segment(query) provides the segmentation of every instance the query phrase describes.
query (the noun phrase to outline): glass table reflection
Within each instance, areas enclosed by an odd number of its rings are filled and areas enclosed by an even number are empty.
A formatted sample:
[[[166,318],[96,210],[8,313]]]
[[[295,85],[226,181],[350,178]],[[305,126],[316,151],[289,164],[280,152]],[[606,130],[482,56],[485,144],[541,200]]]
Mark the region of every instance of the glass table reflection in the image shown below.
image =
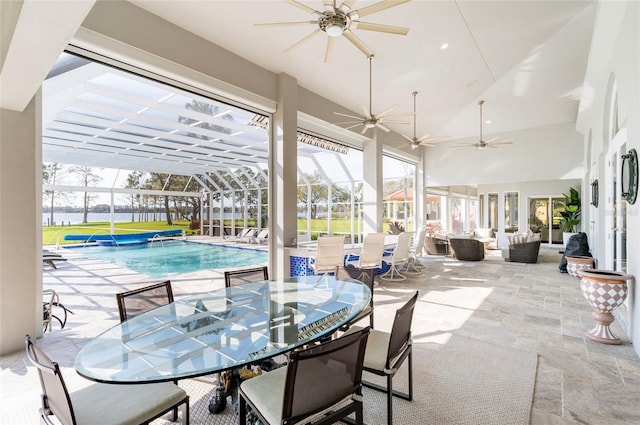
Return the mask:
[[[91,341],[80,350],[75,361],[75,368],[80,375],[94,381],[112,383],[139,383],[168,381],[209,374],[241,366],[284,353],[329,335],[356,316],[369,302],[372,292],[359,281],[337,280],[332,277],[308,276],[265,281],[219,289],[200,295],[182,299],[135,317],[108,330]]]

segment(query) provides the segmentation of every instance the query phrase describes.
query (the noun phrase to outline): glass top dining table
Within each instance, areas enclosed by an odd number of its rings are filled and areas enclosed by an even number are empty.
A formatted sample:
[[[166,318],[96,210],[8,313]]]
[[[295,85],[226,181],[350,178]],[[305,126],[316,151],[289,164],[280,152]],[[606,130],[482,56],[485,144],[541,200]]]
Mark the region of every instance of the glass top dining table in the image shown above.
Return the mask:
[[[214,373],[260,361],[292,350],[331,334],[355,317],[369,303],[371,292],[367,286],[356,280],[338,280],[329,276],[305,276],[264,281],[215,290],[202,294],[181,299],[139,315],[115,326],[93,339],[80,350],[75,361],[75,369],[82,376],[95,381],[109,383],[143,383],[169,381]]]

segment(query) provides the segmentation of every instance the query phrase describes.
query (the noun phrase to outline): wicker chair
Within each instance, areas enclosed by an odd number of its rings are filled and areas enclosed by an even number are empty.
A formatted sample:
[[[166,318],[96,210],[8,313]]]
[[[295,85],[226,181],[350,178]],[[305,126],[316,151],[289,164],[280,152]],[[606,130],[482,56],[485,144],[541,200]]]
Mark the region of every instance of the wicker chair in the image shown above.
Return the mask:
[[[479,261],[484,259],[484,254],[485,248],[484,243],[478,240],[469,238],[450,238],[449,244],[455,258],[464,261]]]
[[[448,255],[448,241],[444,239],[433,237],[435,236],[426,236],[424,242],[424,248],[429,255]]]
[[[526,263],[537,263],[538,256],[541,242],[542,241],[539,240],[528,242],[510,245],[508,249],[509,253],[508,258],[505,258],[505,261],[513,262]]]

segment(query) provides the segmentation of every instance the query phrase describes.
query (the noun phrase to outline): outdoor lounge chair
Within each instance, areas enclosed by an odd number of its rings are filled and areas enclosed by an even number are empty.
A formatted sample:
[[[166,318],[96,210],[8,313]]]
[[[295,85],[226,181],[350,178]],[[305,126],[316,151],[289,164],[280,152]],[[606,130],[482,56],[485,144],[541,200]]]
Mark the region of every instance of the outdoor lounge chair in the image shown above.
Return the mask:
[[[67,261],[67,259],[63,257],[63,256],[59,254],[53,253],[47,251],[43,251],[42,257],[43,259],[43,263],[48,264],[51,268],[56,269],[57,269],[57,267],[55,263],[57,261]]]
[[[253,237],[251,242],[254,243],[259,244],[263,244],[267,242],[268,240],[268,236],[269,232],[268,229],[261,229],[256,236]]]
[[[237,235],[233,241],[237,243],[251,243],[255,235],[257,229],[253,228],[245,228],[241,233]]]

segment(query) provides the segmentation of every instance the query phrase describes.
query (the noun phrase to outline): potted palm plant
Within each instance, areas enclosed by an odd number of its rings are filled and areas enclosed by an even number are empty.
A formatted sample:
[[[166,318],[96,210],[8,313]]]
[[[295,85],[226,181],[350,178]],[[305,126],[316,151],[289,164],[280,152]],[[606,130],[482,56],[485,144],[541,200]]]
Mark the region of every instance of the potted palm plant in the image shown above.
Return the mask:
[[[564,211],[559,212],[561,216],[560,225],[563,231],[563,241],[565,246],[570,237],[577,232],[577,228],[581,221],[581,204],[580,193],[576,189],[571,187],[568,194],[563,194],[565,199],[562,203],[564,206]]]

